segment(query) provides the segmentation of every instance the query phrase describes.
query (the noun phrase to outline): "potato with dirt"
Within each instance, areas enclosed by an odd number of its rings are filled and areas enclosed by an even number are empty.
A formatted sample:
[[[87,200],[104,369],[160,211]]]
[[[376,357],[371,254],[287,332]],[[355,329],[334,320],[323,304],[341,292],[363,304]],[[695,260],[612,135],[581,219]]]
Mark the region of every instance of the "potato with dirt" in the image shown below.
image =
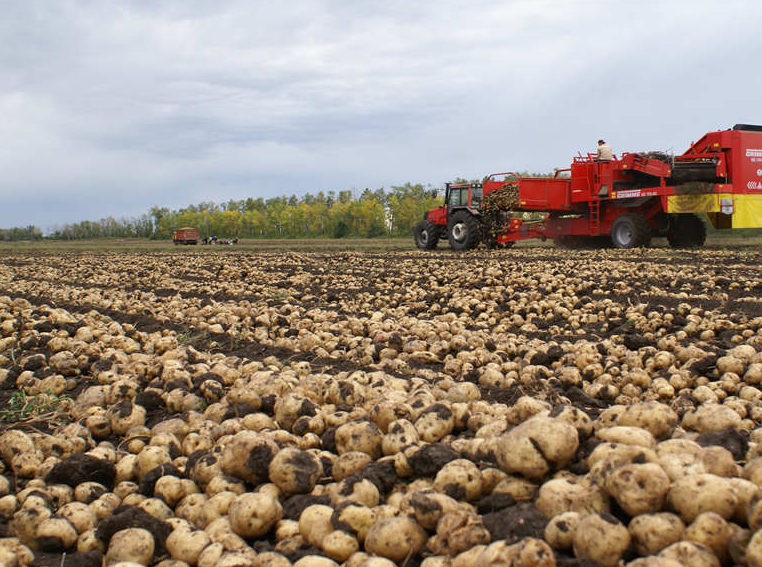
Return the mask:
[[[615,518],[608,514],[589,514],[578,522],[573,534],[572,543],[575,556],[581,558],[589,558],[607,567],[616,567],[623,554],[630,544],[631,539],[628,530]]]
[[[565,421],[548,417],[539,416],[530,419],[515,427],[499,438],[497,460],[502,470],[508,473],[518,473],[530,479],[540,479],[551,471],[565,466],[575,453],[579,443],[577,431],[574,427]]]
[[[408,517],[399,516],[385,519],[376,522],[367,533],[364,544],[365,549],[369,554],[382,556],[395,562],[400,562],[407,557],[416,555],[426,543],[426,533],[414,520]]]

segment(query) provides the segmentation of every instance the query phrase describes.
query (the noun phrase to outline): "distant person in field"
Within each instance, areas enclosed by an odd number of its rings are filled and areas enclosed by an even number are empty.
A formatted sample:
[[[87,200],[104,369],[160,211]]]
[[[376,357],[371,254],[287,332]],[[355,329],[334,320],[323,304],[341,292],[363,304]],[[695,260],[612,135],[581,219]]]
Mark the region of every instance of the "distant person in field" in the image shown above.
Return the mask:
[[[596,161],[611,161],[613,158],[613,154],[611,146],[607,144],[602,138],[598,142]]]

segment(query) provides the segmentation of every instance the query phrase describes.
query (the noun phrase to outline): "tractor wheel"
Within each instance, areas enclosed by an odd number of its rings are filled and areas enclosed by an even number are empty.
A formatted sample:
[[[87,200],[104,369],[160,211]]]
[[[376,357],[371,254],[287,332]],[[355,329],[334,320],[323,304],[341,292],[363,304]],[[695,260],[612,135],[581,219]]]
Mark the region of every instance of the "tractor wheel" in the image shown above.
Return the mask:
[[[611,240],[615,248],[632,248],[649,245],[651,236],[650,226],[643,216],[635,214],[625,214],[617,218],[614,222],[611,229]]]
[[[436,248],[440,237],[440,227],[428,220],[423,220],[417,223],[413,229],[414,240],[417,248],[430,250]]]
[[[476,248],[481,240],[481,233],[479,221],[467,211],[457,211],[451,218],[448,224],[448,239],[452,249],[458,251],[466,250]]]
[[[672,216],[667,234],[667,238],[671,247],[676,248],[681,248],[700,247],[704,245],[706,238],[706,227],[702,220],[694,214],[677,214]]]

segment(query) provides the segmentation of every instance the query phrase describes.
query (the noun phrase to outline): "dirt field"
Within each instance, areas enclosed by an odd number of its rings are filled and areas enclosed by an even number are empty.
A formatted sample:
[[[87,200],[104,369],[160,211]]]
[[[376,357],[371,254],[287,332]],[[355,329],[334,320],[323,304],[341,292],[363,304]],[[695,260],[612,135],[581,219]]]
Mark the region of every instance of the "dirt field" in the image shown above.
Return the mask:
[[[235,530],[247,548],[224,548],[256,566],[255,555],[275,550],[292,563],[307,555],[332,556],[337,563],[360,566],[364,550],[409,567],[432,558],[455,558],[479,546],[505,540],[507,546],[539,540],[553,552],[544,565],[612,565],[645,555],[632,519],[661,511],[677,517],[687,531],[655,552],[687,539],[703,544],[687,550],[731,565],[731,537],[750,555],[757,522],[748,485],[733,486],[734,506],[728,512],[712,502],[694,514],[680,501],[676,484],[693,473],[758,483],[755,463],[762,413],[762,285],[760,252],[753,241],[713,241],[705,250],[568,251],[545,246],[462,253],[416,251],[408,241],[365,242],[361,250],[352,243],[247,243],[235,247],[173,247],[159,244],[16,246],[0,249],[0,402],[3,432],[23,431],[36,455],[22,463],[16,451],[1,451],[8,494],[18,501],[10,514],[0,505],[0,535],[18,535],[25,487],[35,476],[48,497],[43,505],[53,514],[83,481],[48,477],[56,464],[86,450],[118,470],[103,491],[117,494],[122,507],[132,482],[145,499],[160,498],[170,512],[203,529],[211,522],[176,511],[180,501],[155,492],[146,467],[118,468],[127,455],[140,455],[169,419],[181,418],[155,446],[166,446],[174,472],[163,473],[189,480],[210,499],[217,491],[198,469],[198,446],[216,458],[233,494],[254,492],[262,484],[224,464],[223,453],[241,431],[252,429],[270,442],[317,456],[322,471],[306,489],[288,490],[276,482],[282,519],[257,536]],[[412,516],[425,538],[400,560],[344,524],[334,522],[332,530],[348,532],[357,549],[345,556],[293,527],[309,503],[339,507],[347,498],[375,511],[376,518]],[[545,527],[561,512],[600,513],[628,534],[627,544],[605,556],[590,548],[579,529],[573,547],[549,537]],[[573,424],[576,439],[559,442],[572,452],[550,457],[555,425],[549,424],[547,441],[530,436],[542,457],[539,473],[509,461],[511,434],[533,418]],[[633,509],[608,479],[618,467],[642,464],[656,462],[670,479],[650,507]],[[674,437],[691,444],[691,459],[706,447],[722,447],[723,466],[669,467],[658,447]],[[82,548],[28,534],[20,538],[36,552],[35,565],[59,565],[65,547],[71,560],[64,565],[89,564]],[[542,488],[559,478],[600,491],[602,504],[548,504]],[[433,522],[409,498],[417,491],[442,494],[463,506],[453,510],[437,499],[440,514],[462,514],[460,523]],[[473,463],[481,481],[475,493],[456,473],[445,487],[436,478],[445,463],[459,459]],[[608,408],[646,403],[675,423],[661,428]],[[366,450],[362,430],[352,451],[337,446],[337,431],[349,423],[365,423],[374,430]],[[599,444],[640,446],[646,453],[638,458],[589,457]],[[350,484],[335,473],[346,452],[369,454]],[[395,420],[410,422],[417,439],[387,452]],[[727,535],[718,543],[693,526],[711,511]],[[449,454],[432,471],[416,463],[430,446]],[[22,390],[27,399],[50,398],[37,414],[30,405],[13,412]],[[172,555],[157,534],[151,566]],[[57,503],[47,486],[70,485],[72,492]],[[365,479],[377,496],[365,497],[352,489]],[[467,543],[456,543],[451,534],[466,525]],[[105,554],[112,533],[96,537]],[[605,474],[592,465],[605,458],[610,465]],[[195,445],[186,441],[192,433],[209,441]],[[697,416],[701,407],[718,408],[717,413]],[[256,429],[251,414],[271,425]]]

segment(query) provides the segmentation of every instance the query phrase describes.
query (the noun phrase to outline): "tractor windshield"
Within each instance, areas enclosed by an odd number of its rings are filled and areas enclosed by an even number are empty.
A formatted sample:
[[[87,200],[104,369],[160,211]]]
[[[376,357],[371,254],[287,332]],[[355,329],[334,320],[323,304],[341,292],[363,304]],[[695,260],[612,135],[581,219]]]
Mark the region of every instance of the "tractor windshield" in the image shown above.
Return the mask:
[[[473,186],[472,191],[471,206],[475,208],[480,208],[481,206],[483,191],[481,186]]]

